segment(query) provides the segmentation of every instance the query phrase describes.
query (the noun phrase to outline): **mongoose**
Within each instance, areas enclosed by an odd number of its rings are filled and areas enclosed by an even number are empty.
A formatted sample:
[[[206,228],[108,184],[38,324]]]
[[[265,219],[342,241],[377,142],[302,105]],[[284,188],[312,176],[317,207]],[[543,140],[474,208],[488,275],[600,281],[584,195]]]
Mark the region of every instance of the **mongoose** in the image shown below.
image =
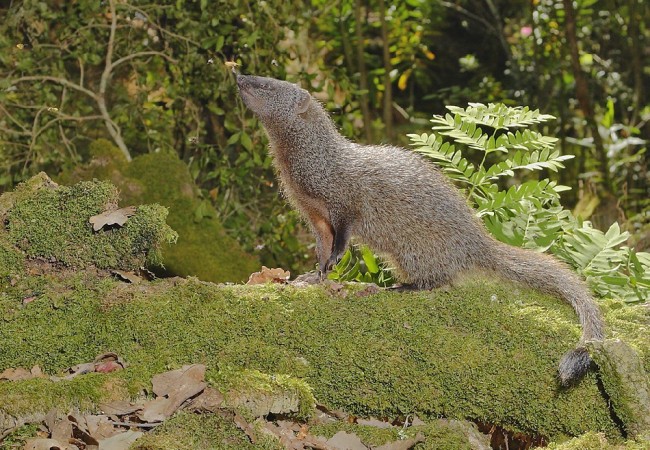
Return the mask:
[[[261,121],[268,135],[273,162],[284,193],[292,205],[299,210],[309,224],[316,239],[317,258],[321,271],[328,271],[341,258],[353,236],[388,258],[397,269],[399,280],[418,289],[432,289],[449,283],[461,272],[476,269],[495,273],[502,277],[560,297],[572,305],[578,315],[583,331],[579,344],[563,356],[559,365],[559,380],[564,385],[569,385],[580,379],[588,370],[591,360],[585,345],[588,341],[603,340],[604,327],[599,309],[582,280],[571,270],[551,256],[503,244],[490,236],[460,193],[432,163],[414,152],[388,145],[362,145],[351,142],[338,132],[328,113],[306,90],[288,82],[264,77],[236,75],[242,101]]]

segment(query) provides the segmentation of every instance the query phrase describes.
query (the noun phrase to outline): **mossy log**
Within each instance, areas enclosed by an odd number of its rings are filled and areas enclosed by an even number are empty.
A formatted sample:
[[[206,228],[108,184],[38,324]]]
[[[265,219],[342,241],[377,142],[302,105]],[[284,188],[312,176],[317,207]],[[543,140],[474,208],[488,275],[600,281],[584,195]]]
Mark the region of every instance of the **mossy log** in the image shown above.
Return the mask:
[[[167,222],[179,235],[179,240],[172,245],[163,244],[161,250],[165,261],[164,268],[154,268],[154,272],[168,276],[195,276],[205,281],[220,282],[244,282],[250,273],[259,269],[260,263],[256,257],[245,252],[236,240],[228,235],[221,224],[219,215],[209,201],[202,200],[187,165],[174,154],[162,152],[139,155],[128,163],[118,148],[102,138],[91,143],[89,161],[54,178],[62,184],[71,185],[83,180],[88,181],[96,179],[112,182],[120,191],[120,205],[124,206],[155,202],[170,209]]]
[[[605,371],[592,370],[579,384],[564,390],[557,381],[557,362],[563,353],[574,346],[580,333],[574,311],[559,300],[510,283],[479,278],[464,280],[455,286],[432,291],[401,293],[353,285],[322,284],[315,286],[267,285],[259,286],[221,285],[181,278],[125,283],[112,277],[94,258],[76,266],[46,253],[30,254],[29,221],[21,222],[20,229],[12,229],[21,197],[13,194],[11,201],[0,197],[0,212],[10,229],[0,229],[0,369],[39,366],[48,374],[55,374],[105,352],[115,352],[128,362],[127,370],[108,374],[90,374],[55,383],[43,378],[0,383],[0,421],[44,414],[51,408],[95,410],[100,402],[136,396],[144,388],[150,388],[151,375],[186,364],[202,363],[208,366],[208,382],[221,388],[231,382],[225,374],[245,370],[269,374],[271,379],[294,380],[307,391],[300,399],[312,398],[328,408],[362,416],[392,417],[416,414],[422,418],[464,419],[554,441],[591,432],[615,442],[630,436],[642,438],[649,430],[639,412],[649,406],[630,392],[646,392],[650,365],[650,342],[647,337],[650,312],[646,305],[628,306],[612,301],[603,303],[610,338],[627,342],[625,365],[610,361]],[[302,401],[299,414],[304,417],[313,405]],[[86,222],[92,208],[74,226],[88,228]],[[154,235],[164,239],[169,231],[160,225],[152,229],[166,232]],[[608,351],[597,349],[600,365]],[[117,264],[133,261],[127,253]],[[70,240],[62,250],[78,245]],[[84,190],[74,187],[72,192],[82,195]]]

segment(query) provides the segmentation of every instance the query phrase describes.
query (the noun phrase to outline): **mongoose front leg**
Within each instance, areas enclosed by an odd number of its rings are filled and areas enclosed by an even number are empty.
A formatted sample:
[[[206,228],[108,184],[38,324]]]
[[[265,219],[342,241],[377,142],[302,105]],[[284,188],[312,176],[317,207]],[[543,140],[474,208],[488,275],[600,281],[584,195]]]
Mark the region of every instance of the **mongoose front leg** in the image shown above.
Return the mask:
[[[327,220],[320,216],[315,214],[309,216],[312,227],[311,227],[316,239],[316,249],[319,267],[322,277],[325,271],[325,268],[332,252],[334,233],[332,226]]]
[[[340,260],[347,249],[350,241],[352,228],[350,222],[346,220],[339,220],[334,226],[334,240],[331,254],[325,266],[325,271],[330,271]]]

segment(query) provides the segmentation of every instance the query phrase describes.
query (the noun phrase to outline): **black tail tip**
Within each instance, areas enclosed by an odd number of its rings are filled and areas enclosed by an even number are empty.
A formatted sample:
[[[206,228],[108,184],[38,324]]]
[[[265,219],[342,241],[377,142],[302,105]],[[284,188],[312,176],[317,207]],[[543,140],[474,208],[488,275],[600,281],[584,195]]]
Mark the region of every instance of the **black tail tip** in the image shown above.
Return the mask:
[[[559,365],[559,371],[558,373],[561,384],[566,387],[575,384],[586,374],[590,367],[591,363],[591,358],[586,348],[584,347],[578,347],[566,353],[562,358]]]

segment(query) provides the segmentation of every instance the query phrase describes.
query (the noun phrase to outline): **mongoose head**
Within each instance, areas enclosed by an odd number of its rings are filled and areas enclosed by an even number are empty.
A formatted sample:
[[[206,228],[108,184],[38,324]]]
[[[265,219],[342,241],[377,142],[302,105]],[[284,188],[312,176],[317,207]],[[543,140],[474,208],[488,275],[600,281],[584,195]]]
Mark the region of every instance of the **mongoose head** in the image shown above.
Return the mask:
[[[237,82],[241,97],[246,106],[254,112],[264,123],[276,121],[280,119],[284,121],[290,121],[308,110],[312,99],[307,91],[294,84],[285,81],[262,77],[237,74]]]

